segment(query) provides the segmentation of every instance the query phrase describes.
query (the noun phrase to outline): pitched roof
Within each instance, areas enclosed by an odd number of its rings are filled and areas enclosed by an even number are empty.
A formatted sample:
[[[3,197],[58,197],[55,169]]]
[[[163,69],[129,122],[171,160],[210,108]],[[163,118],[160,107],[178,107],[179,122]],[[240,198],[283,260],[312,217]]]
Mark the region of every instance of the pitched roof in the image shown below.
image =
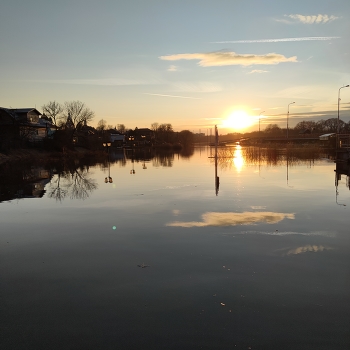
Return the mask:
[[[41,115],[41,113],[35,108],[11,108],[13,109],[8,109],[11,111],[15,113],[26,113],[34,111],[35,112],[39,115]]]

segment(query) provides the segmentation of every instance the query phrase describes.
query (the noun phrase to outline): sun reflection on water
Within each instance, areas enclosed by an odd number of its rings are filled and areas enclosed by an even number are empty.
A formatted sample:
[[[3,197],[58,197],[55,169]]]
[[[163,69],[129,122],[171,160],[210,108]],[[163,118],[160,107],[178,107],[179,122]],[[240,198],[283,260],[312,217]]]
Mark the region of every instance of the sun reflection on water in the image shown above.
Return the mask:
[[[240,145],[236,145],[236,148],[234,152],[233,159],[233,163],[237,171],[240,172],[242,169],[244,164],[244,160],[242,152],[242,148]]]

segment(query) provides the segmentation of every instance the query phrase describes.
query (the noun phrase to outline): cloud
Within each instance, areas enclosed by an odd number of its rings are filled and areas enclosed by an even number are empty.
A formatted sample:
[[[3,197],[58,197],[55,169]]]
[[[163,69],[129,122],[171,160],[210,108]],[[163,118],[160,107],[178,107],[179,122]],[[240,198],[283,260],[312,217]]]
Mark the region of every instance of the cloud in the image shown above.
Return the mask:
[[[297,57],[295,56],[287,58],[283,55],[275,53],[269,53],[265,55],[247,54],[238,54],[234,52],[226,52],[218,51],[220,52],[202,53],[193,53],[177,54],[158,57],[161,59],[170,61],[183,60],[199,60],[199,65],[203,67],[219,66],[240,65],[246,66],[253,65],[265,65],[278,64],[284,62],[297,62]]]
[[[259,212],[248,212],[238,213],[230,212],[226,213],[214,212],[207,212],[202,215],[203,221],[195,222],[184,222],[176,221],[168,224],[165,226],[186,227],[195,227],[218,226],[225,226],[248,225],[252,225],[261,222],[272,224],[277,223],[281,221],[286,218],[290,219],[294,219],[294,214],[292,213]]]
[[[262,70],[253,70],[249,72],[246,74],[260,73],[266,73],[270,71]]]
[[[246,234],[244,235],[251,234],[257,234],[275,236],[286,236],[291,235],[312,236],[318,236],[331,237],[335,237],[335,233],[334,232],[324,231],[301,232],[289,231],[280,231],[276,230],[274,231],[269,232],[259,231],[244,231],[236,233],[235,234],[235,235],[240,234]]]
[[[170,65],[168,69],[168,71],[173,72],[177,71],[177,66],[173,65]]]
[[[163,94],[159,94],[147,93],[143,93],[146,95],[156,96],[165,97],[179,98],[188,99],[202,99],[200,98],[193,97],[183,96],[169,95]]]
[[[339,19],[340,18],[333,15],[330,15],[332,16],[317,14],[319,15],[310,15],[306,16],[298,14],[293,14],[289,15],[285,15],[285,17],[287,17],[302,23],[307,24],[314,24],[314,23],[318,24],[322,24],[331,22],[337,19]]]
[[[112,78],[102,78],[100,79],[77,79],[55,80],[36,80],[36,82],[49,83],[61,84],[78,85],[87,85],[110,86],[120,86],[141,85],[145,85],[158,84],[161,82],[157,80],[152,80],[148,81],[144,80],[140,80]]]
[[[285,42],[289,42],[310,41],[325,41],[334,39],[338,39],[341,37],[298,37],[294,38],[288,38],[272,39],[268,39],[248,40],[228,41],[224,41],[214,42],[211,43],[218,44],[228,44],[253,43],[270,43]]]

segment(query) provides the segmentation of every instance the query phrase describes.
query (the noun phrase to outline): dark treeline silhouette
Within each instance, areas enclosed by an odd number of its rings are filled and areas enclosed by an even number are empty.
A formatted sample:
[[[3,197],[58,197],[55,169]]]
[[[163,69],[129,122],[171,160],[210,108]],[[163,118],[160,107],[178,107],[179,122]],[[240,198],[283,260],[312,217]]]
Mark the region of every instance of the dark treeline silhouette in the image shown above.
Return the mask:
[[[312,134],[317,134],[336,133],[338,128],[338,118],[330,118],[325,120],[320,120],[316,122],[311,120],[304,120],[297,123],[294,128],[289,127],[288,132],[289,136],[305,135]],[[276,124],[268,124],[264,130],[259,131],[255,131],[248,133],[244,134],[244,136],[251,137],[260,137],[273,136],[277,137],[284,136],[288,133],[286,128],[282,128]],[[350,121],[347,123],[340,119],[339,120],[339,133],[350,133]]]

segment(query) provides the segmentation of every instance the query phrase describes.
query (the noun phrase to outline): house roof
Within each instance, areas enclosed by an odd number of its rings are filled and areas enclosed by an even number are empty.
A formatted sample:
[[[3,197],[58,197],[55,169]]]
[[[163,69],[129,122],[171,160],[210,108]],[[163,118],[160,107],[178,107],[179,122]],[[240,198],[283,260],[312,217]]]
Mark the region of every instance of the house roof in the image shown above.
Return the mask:
[[[13,109],[8,109],[11,111],[15,113],[27,113],[33,111],[37,113],[38,115],[42,115],[41,114],[36,108],[11,108]]]
[[[1,107],[0,108],[0,118],[1,122],[6,124],[9,123],[13,123],[15,117],[11,111],[5,108]]]
[[[327,133],[329,134],[324,134],[319,136],[319,139],[322,140],[327,140],[332,136],[337,134],[333,133]]]
[[[41,113],[35,108],[11,108],[8,110],[16,114],[26,114],[30,112],[34,112],[39,115],[41,115]]]

